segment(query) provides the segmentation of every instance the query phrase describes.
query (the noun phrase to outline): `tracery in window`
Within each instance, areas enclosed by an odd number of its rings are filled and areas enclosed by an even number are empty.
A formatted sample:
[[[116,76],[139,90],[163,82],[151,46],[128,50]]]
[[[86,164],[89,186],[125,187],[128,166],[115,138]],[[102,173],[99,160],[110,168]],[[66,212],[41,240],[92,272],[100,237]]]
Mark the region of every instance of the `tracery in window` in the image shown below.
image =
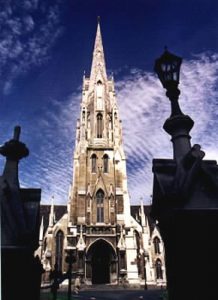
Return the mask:
[[[96,154],[92,154],[91,159],[91,169],[92,173],[96,173],[97,169],[97,158]]]
[[[64,235],[62,231],[60,230],[59,230],[56,235],[56,253],[55,262],[57,266],[57,270],[60,271],[62,271],[62,267],[63,253],[63,245]]]
[[[96,199],[97,213],[97,223],[101,223],[104,222],[104,193],[102,189],[101,189],[97,191],[96,195]]]
[[[108,167],[109,158],[107,154],[106,153],[103,157],[103,171],[104,173],[108,173],[109,168]]]
[[[103,130],[103,117],[101,113],[98,113],[97,116],[97,138],[102,138]]]
[[[162,264],[160,259],[157,259],[155,263],[156,277],[158,279],[163,279],[163,277]]]
[[[154,246],[155,254],[160,254],[160,239],[157,237],[156,236],[153,240]]]

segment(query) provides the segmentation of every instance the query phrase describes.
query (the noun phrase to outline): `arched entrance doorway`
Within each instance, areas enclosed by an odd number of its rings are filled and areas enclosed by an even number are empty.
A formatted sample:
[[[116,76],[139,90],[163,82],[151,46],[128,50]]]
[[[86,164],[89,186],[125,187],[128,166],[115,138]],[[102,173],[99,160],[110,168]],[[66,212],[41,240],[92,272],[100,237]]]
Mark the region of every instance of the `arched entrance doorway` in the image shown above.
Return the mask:
[[[102,239],[98,240],[92,244],[87,253],[87,256],[89,263],[91,279],[92,284],[103,284],[110,283],[111,281],[112,274],[116,273],[116,258],[115,260],[116,255],[115,252],[113,248],[109,243]]]

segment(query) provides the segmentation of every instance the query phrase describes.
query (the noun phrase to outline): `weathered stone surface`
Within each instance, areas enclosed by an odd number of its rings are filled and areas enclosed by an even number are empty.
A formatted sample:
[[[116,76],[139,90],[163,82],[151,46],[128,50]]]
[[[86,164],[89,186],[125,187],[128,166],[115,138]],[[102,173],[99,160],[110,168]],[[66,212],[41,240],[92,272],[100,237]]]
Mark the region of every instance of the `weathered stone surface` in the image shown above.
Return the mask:
[[[55,261],[60,260],[59,268],[65,273],[67,267],[65,261],[67,251],[72,251],[77,259],[72,270],[82,275],[85,284],[100,283],[108,283],[117,284],[125,282],[129,284],[144,285],[146,280],[149,285],[165,285],[164,254],[163,246],[160,253],[151,252],[154,248],[153,239],[158,236],[161,245],[162,243],[159,230],[150,232],[147,218],[142,204],[141,211],[137,211],[138,217],[138,222],[130,215],[130,202],[127,185],[126,160],[123,148],[122,135],[122,126],[117,105],[113,78],[107,77],[100,27],[98,24],[90,78],[84,76],[80,117],[77,123],[76,143],[73,160],[74,170],[72,185],[69,191],[69,199],[67,212],[59,221],[48,228],[44,240],[40,242],[44,247],[42,258],[45,266],[50,264],[50,268],[54,268]],[[161,278],[156,278],[156,262],[161,262],[162,274]],[[64,236],[63,240],[58,239],[60,231]],[[49,216],[53,215],[53,209]],[[152,243],[148,244],[151,238]]]

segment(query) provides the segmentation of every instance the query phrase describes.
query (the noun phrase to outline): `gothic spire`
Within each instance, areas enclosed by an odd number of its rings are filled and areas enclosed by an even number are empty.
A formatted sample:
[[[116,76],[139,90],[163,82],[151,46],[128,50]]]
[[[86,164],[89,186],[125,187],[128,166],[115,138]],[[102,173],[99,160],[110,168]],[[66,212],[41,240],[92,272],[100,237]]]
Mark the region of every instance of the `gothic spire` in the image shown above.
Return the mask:
[[[40,242],[43,241],[44,226],[44,217],[42,216],[40,227],[39,236],[39,240]]]
[[[141,218],[141,225],[144,227],[146,227],[146,217],[144,211],[144,206],[142,198],[140,198],[140,207],[141,205],[139,214]]]
[[[85,240],[84,242],[83,236],[83,232],[82,225],[80,225],[80,235],[76,248],[77,246],[78,251],[84,251],[84,250],[86,247]]]
[[[120,251],[125,251],[126,247],[125,239],[124,236],[123,232],[124,230],[122,225],[121,224],[120,231],[120,238],[117,245],[117,249],[118,247]]]
[[[99,18],[98,17],[98,22],[96,35],[94,49],[93,53],[93,57],[91,71],[90,79],[94,81],[99,78],[100,79],[107,79],[106,71],[106,67],[105,63],[103,46],[101,32],[99,20]]]
[[[55,220],[54,215],[54,196],[52,196],[50,209],[49,220],[49,227],[53,227],[54,225],[54,218]]]

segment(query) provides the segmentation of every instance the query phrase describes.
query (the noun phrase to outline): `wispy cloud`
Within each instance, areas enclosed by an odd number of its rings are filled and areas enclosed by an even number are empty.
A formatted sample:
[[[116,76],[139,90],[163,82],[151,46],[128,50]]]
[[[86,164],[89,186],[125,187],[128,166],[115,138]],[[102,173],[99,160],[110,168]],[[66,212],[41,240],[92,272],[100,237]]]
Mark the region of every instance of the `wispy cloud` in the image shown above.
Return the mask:
[[[79,109],[80,99],[77,94],[73,94],[63,101],[60,102],[54,99],[41,108],[44,113],[39,119],[31,123],[23,124],[23,130],[21,138],[30,147],[30,156],[26,159],[22,160],[20,170],[20,177],[21,185],[27,187],[37,187],[42,188],[42,203],[48,203],[53,195],[56,203],[66,204],[67,202],[68,190],[72,180],[72,173],[74,140],[76,127],[76,120],[79,114]]]
[[[154,74],[135,69],[126,77],[116,82],[116,89],[118,97],[118,104],[123,125],[124,148],[127,155],[128,185],[132,203],[139,203],[140,196],[148,203],[152,192],[152,158],[172,158],[172,147],[169,136],[162,128],[163,123],[170,114],[170,104],[161,85]],[[79,110],[81,99],[80,91],[62,100],[52,99],[41,107],[40,113],[30,119],[23,118],[22,123],[23,130],[21,138],[30,149],[30,157],[22,160],[20,167],[20,177],[22,186],[42,187],[42,203],[48,203],[54,194],[56,203],[66,204],[69,186],[72,180],[73,165],[73,154],[75,139],[76,120],[79,116]],[[183,112],[190,115],[196,123],[191,133],[192,137],[192,144],[197,143],[201,144],[207,159],[218,159],[218,92],[217,87],[218,73],[218,55],[204,54],[189,61],[184,61],[182,65],[181,83],[180,87],[181,91],[180,103]]]
[[[50,1],[34,0],[22,0],[18,1],[4,1],[1,4],[0,19],[0,87],[4,94],[8,94],[11,90],[14,80],[17,76],[26,72],[31,68],[35,66],[40,65],[49,58],[49,51],[56,41],[62,30],[60,23],[62,7],[61,2],[57,0]]]
[[[162,128],[163,123],[170,114],[170,104],[157,78],[152,74],[138,70],[134,70],[132,74],[117,83],[118,97],[120,111],[120,115],[123,121],[123,125],[124,145],[128,160],[127,164],[128,168],[129,189],[131,197],[133,203],[138,203],[140,196],[148,202],[152,191],[152,158],[172,158],[172,146],[170,141],[170,137]],[[190,132],[193,138],[191,143],[197,143],[201,144],[207,159],[218,159],[218,92],[217,88],[218,78],[218,55],[202,54],[189,61],[184,61],[182,67],[181,82],[180,86],[181,92],[180,102],[183,112],[190,115],[195,122],[194,129]]]

